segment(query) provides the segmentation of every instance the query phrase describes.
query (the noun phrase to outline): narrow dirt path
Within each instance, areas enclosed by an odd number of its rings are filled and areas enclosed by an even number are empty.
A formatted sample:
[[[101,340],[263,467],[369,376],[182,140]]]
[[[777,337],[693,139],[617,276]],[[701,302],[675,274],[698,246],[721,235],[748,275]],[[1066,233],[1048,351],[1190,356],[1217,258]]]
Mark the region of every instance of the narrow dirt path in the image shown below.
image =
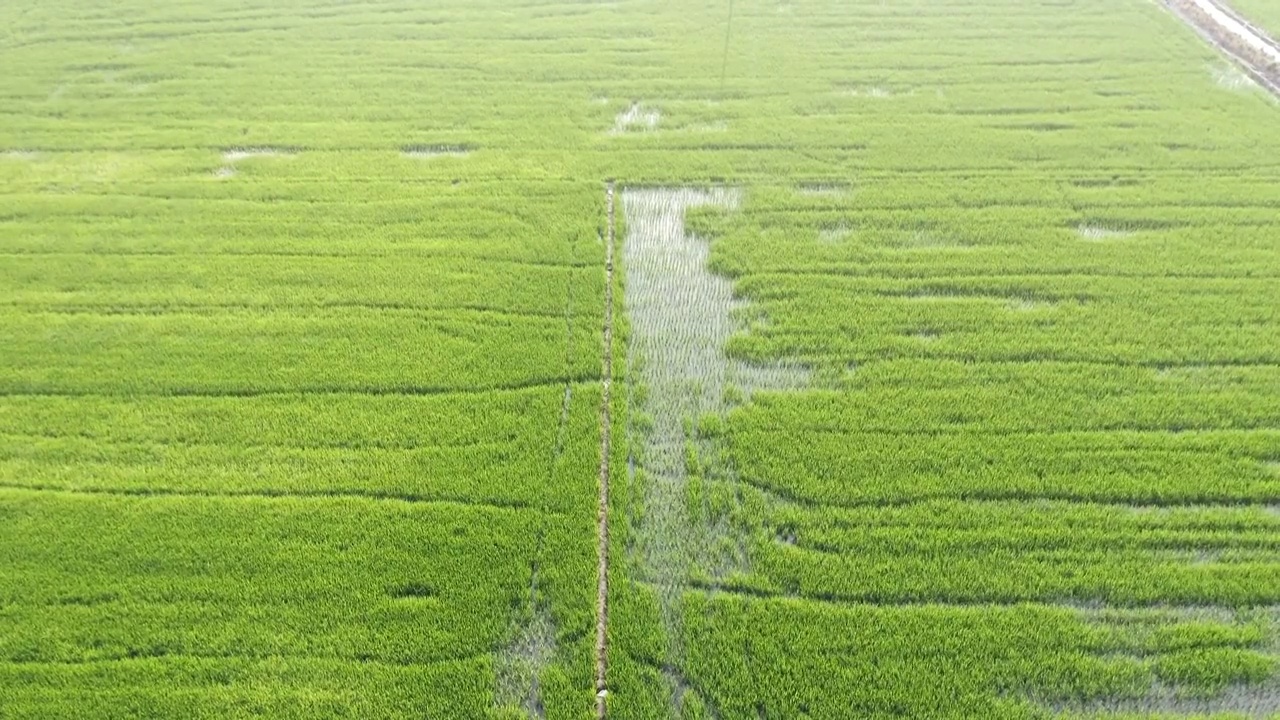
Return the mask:
[[[611,180],[606,183],[607,226],[605,240],[605,269],[606,275],[601,382],[602,394],[600,425],[601,429],[601,449],[599,475],[598,538],[598,570],[596,636],[596,716],[600,720],[606,717],[606,698],[608,591],[609,542],[608,521],[611,438],[611,396],[613,347],[612,343],[615,227],[615,183]]]
[[[1224,3],[1217,0],[1163,0],[1164,6],[1242,68],[1253,80],[1274,94],[1280,97],[1280,44]]]

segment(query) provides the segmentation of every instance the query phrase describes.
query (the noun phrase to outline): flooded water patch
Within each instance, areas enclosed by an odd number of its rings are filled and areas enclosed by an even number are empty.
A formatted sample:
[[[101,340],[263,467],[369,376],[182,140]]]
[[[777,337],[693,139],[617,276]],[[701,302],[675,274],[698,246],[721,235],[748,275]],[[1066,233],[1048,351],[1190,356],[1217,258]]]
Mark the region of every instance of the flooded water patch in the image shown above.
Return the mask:
[[[638,102],[632,102],[628,108],[615,116],[615,122],[610,134],[622,134],[632,132],[644,132],[656,130],[661,120],[661,111],[656,108],[644,105]]]
[[[1076,232],[1083,240],[1096,242],[1119,239],[1130,237],[1134,234],[1132,231],[1095,224],[1086,223],[1077,226]]]
[[[242,147],[233,147],[225,149],[222,154],[223,160],[228,163],[235,163],[247,159],[269,157],[292,157],[297,154],[297,150],[293,148],[272,146],[246,146]]]
[[[543,608],[537,608],[520,626],[507,646],[500,651],[495,659],[495,671],[497,682],[495,699],[499,709],[512,710],[529,718],[540,719],[546,717],[541,687],[541,675],[554,658],[556,650],[556,629],[550,614]]]
[[[732,281],[709,270],[710,243],[686,231],[685,216],[689,209],[712,206],[730,212],[741,206],[742,192],[732,187],[685,188],[624,188],[622,198],[627,230],[623,245],[624,303],[631,326],[627,354],[629,388],[632,488],[640,508],[630,556],[640,575],[655,592],[667,645],[664,662],[676,675],[683,662],[681,599],[692,578],[712,586],[749,569],[746,532],[730,517],[724,501],[738,496],[737,478],[723,448],[721,433],[727,408],[761,390],[800,388],[810,383],[810,369],[796,362],[749,363],[728,357],[724,349],[729,337],[743,329],[742,302],[734,297]],[[679,706],[684,695],[679,682],[671,683],[673,708]]]

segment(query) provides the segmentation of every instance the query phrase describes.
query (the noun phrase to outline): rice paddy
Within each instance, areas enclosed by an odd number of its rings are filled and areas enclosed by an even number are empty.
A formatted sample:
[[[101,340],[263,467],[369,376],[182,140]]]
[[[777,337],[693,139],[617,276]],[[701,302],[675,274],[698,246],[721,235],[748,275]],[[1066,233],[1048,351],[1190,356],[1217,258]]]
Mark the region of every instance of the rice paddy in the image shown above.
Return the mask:
[[[371,2],[213,0],[200,4],[12,2],[0,6],[0,412],[0,718],[742,718],[1245,719],[1280,717],[1280,176],[1275,97],[1164,5],[1140,0],[905,2]],[[1275,28],[1264,1],[1231,4],[1259,27]]]

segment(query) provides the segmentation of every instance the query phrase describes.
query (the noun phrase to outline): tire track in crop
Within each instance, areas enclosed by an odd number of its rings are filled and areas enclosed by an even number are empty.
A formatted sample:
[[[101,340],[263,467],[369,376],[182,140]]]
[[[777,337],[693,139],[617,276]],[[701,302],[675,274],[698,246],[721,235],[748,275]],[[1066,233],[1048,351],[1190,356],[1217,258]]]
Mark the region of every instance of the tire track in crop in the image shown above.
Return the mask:
[[[614,271],[613,257],[615,240],[615,183],[610,179],[606,184],[607,224],[605,242],[605,286],[601,383],[602,393],[600,426],[601,430],[601,451],[599,472],[598,545],[598,577],[596,607],[596,639],[595,643],[596,663],[595,687],[596,693],[596,717],[601,720],[606,716],[607,687],[606,683],[607,661],[608,574],[609,552],[608,516],[611,439],[611,398],[613,345],[612,340]]]

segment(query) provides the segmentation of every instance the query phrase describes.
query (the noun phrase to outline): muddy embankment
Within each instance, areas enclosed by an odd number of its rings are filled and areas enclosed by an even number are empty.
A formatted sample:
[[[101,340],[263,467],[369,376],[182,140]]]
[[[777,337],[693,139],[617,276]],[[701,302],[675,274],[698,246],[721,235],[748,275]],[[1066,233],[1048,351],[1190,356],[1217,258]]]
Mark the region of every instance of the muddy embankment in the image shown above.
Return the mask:
[[[1213,0],[1163,0],[1163,4],[1222,52],[1232,58],[1252,79],[1280,97],[1280,44],[1224,3]]]

